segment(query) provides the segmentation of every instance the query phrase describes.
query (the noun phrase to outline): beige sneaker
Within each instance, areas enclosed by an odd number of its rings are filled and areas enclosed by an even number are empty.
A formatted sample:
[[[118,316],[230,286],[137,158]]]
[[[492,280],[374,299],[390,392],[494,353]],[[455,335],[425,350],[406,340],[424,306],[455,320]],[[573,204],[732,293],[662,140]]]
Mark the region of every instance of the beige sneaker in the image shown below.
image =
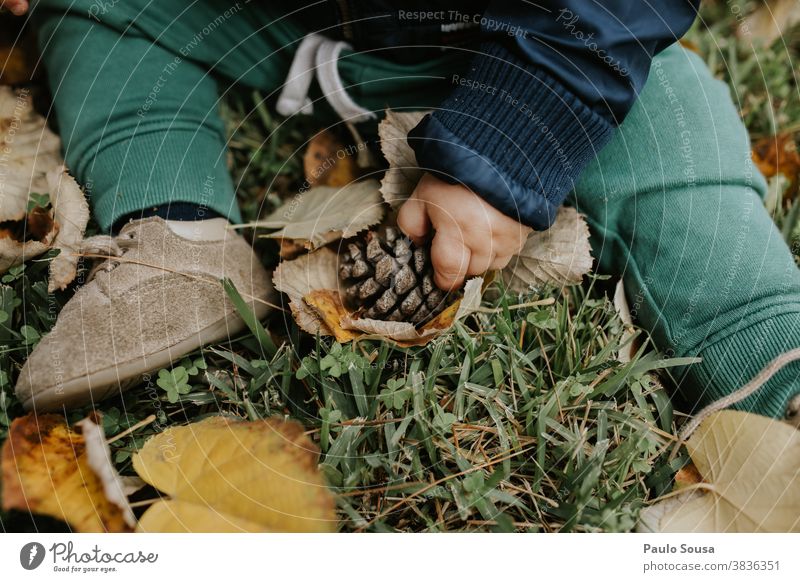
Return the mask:
[[[270,278],[244,238],[226,229],[224,219],[188,223],[166,222],[158,217],[128,223],[115,239],[121,254],[102,264],[62,310],[53,329],[35,348],[22,369],[16,387],[16,395],[27,410],[47,411],[94,402],[121,392],[139,382],[144,374],[169,365],[173,361],[205,344],[234,336],[246,326],[227,297],[220,280],[229,277],[260,319],[269,311],[268,305],[252,298],[268,300],[273,292]]]

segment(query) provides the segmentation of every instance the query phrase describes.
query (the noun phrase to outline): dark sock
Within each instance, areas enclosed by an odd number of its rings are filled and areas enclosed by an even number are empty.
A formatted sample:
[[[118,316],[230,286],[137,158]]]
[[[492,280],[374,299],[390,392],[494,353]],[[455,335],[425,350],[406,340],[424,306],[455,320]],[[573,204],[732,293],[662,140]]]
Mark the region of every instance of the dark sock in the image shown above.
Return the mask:
[[[117,220],[112,227],[112,233],[115,234],[119,232],[124,225],[131,221],[156,216],[166,220],[179,221],[195,221],[213,219],[222,217],[220,214],[207,207],[191,203],[181,202],[170,203],[170,204],[151,207],[132,213],[126,215]]]

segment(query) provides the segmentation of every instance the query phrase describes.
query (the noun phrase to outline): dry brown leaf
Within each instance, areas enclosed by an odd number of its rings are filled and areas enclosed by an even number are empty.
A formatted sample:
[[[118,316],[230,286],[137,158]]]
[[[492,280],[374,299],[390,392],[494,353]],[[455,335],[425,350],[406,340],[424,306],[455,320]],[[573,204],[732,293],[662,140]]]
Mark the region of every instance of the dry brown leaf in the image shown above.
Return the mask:
[[[22,83],[30,79],[29,68],[24,52],[19,46],[0,47],[0,85],[14,85]]]
[[[23,220],[27,213],[28,197],[31,192],[46,193],[48,188],[46,173],[63,163],[60,153],[61,144],[59,139],[47,126],[44,118],[34,111],[30,91],[13,91],[8,87],[0,86],[0,141],[4,146],[3,174],[0,178],[0,222]]]
[[[476,311],[480,307],[484,278],[477,277],[469,280],[465,284],[462,297],[454,302],[421,328],[416,328],[413,324],[406,322],[393,322],[363,318],[344,317],[340,323],[345,329],[358,330],[368,335],[376,336],[390,340],[402,347],[408,347],[416,345],[424,345],[448,330],[459,320]]]
[[[147,441],[133,459],[134,469],[144,480],[171,498],[154,503],[143,515],[136,531],[149,532],[216,532],[220,531],[275,532],[329,532],[337,528],[333,497],[317,468],[319,452],[315,446],[305,435],[302,425],[277,419],[249,422],[221,417],[213,417],[185,426],[170,428]]]
[[[502,272],[502,277],[510,291],[517,293],[524,293],[548,285],[562,286],[580,283],[584,275],[590,271],[593,263],[589,241],[589,231],[584,218],[573,208],[563,207],[558,210],[556,220],[552,227],[545,231],[531,233],[522,251],[513,257],[510,263]]]
[[[342,321],[350,315],[348,311],[344,306],[338,291],[330,289],[320,289],[312,291],[303,297],[304,303],[317,315],[324,325],[324,328],[330,331],[337,341],[344,343],[351,341],[361,335],[342,328]]]
[[[788,198],[796,195],[798,187],[798,178],[800,178],[800,156],[793,134],[785,133],[777,136],[766,137],[754,142],[752,149],[752,159],[759,170],[766,178],[772,178],[778,175],[784,175],[790,184],[787,193]]]
[[[80,434],[70,429],[59,415],[36,415],[32,413],[13,421],[2,451],[3,510],[12,509],[51,516],[66,521],[77,532],[117,532],[130,531],[134,524],[133,516],[124,493],[124,487],[110,462],[101,428],[91,417],[81,422],[86,434]]]
[[[336,252],[324,248],[309,254],[303,255],[293,260],[281,262],[273,274],[273,281],[276,289],[290,297],[290,308],[295,319],[301,329],[311,334],[333,335],[332,331],[326,326],[318,314],[304,301],[304,297],[314,291],[328,289],[337,290],[339,286],[337,271],[338,259]]]
[[[674,489],[677,490],[692,486],[702,482],[703,480],[701,475],[694,464],[695,463],[690,463],[683,467],[676,473]]]
[[[641,519],[650,531],[671,532],[800,532],[800,472],[797,467],[800,456],[800,432],[785,423],[758,415],[726,409],[707,417],[685,445],[702,481],[696,489],[658,503],[643,511]]]
[[[49,292],[66,288],[76,277],[80,248],[89,218],[89,208],[84,195],[77,183],[67,172],[66,168],[62,166],[53,170],[47,174],[47,179],[55,220],[58,225],[58,232],[53,242],[53,246],[61,251],[59,255],[53,259],[50,265],[50,278],[48,288]]]
[[[379,135],[381,143],[381,149],[386,160],[389,164],[389,168],[381,181],[380,190],[384,199],[393,209],[397,209],[412,193],[424,172],[418,166],[414,151],[408,144],[406,139],[408,132],[416,126],[428,112],[427,111],[403,112],[387,110],[385,117],[379,124]]]
[[[800,3],[796,0],[765,0],[757,9],[753,11],[737,29],[737,35],[743,39],[766,46],[770,45],[792,27],[800,21]]]
[[[44,241],[32,240],[21,242],[12,236],[0,237],[0,273],[3,273],[12,267],[21,264],[29,259],[34,258],[46,252],[51,246],[57,232],[55,228]]]
[[[279,255],[281,260],[291,260],[303,254],[306,250],[305,246],[302,244],[289,239],[281,239],[277,242],[279,243]]]
[[[702,56],[702,52],[699,46],[695,42],[688,39],[684,37],[684,38],[679,39],[679,44],[683,47],[701,56]]]
[[[380,222],[384,214],[384,210],[377,180],[366,180],[353,183],[341,188],[324,186],[319,186],[298,194],[266,217],[252,224],[257,227],[280,230],[263,236],[267,238],[282,239],[289,239],[297,243],[303,243],[309,249],[318,248],[338,239],[351,237]]]
[[[50,291],[65,288],[75,277],[78,258],[77,253],[89,216],[88,205],[78,185],[66,172],[60,156],[60,140],[47,128],[44,118],[34,112],[29,92],[12,92],[8,87],[0,87],[0,143],[5,144],[3,173],[0,177],[0,223],[7,225],[3,233],[10,236],[0,236],[0,272],[43,253],[53,246],[60,249],[62,253],[51,262]],[[30,193],[48,193],[52,210],[38,208],[28,211]]]
[[[357,163],[357,157],[348,153],[346,146],[338,139],[334,133],[326,129],[316,134],[310,141],[303,157],[304,171],[306,183],[310,186],[322,186],[343,187],[355,181],[358,177],[360,172]]]
[[[287,238],[283,238],[277,242],[280,248],[278,252],[282,260],[288,260],[295,259],[307,251],[306,246]]]

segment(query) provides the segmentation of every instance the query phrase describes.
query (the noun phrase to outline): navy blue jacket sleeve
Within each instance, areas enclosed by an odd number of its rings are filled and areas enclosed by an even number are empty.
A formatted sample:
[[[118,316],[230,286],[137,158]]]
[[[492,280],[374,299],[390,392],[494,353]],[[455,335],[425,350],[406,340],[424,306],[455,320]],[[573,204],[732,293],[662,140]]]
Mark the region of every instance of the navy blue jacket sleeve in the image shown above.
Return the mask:
[[[700,0],[658,0],[649,3],[632,0],[541,0],[533,2],[501,0],[491,2],[481,21],[484,40],[467,72],[452,75],[453,92],[432,115],[427,116],[407,137],[421,167],[450,182],[465,184],[502,212],[540,231],[551,226],[557,209],[574,186],[585,167],[610,140],[617,125],[622,122],[646,82],[652,57],[684,35],[694,20]]]

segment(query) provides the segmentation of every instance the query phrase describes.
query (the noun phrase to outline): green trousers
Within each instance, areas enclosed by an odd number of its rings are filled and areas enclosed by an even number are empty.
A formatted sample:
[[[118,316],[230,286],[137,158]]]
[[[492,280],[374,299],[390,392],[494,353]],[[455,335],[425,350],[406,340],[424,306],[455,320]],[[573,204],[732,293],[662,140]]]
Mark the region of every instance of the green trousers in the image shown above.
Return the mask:
[[[800,345],[800,275],[790,253],[761,204],[766,184],[751,162],[747,135],[725,85],[713,79],[697,56],[674,45],[655,59],[647,86],[611,144],[600,153],[573,192],[572,203],[589,219],[598,270],[622,276],[637,323],[651,333],[660,350],[673,356],[699,356],[703,361],[680,371],[678,390],[690,412],[739,388],[776,355]],[[233,184],[226,168],[226,137],[218,111],[219,98],[235,83],[260,88],[273,101],[280,90],[298,44],[311,27],[302,15],[284,16],[295,8],[275,2],[108,0],[40,0],[34,10],[68,164],[90,194],[94,214],[101,227],[107,229],[120,217],[152,206],[181,201],[204,205],[236,222],[239,218]],[[453,51],[438,59],[404,66],[371,55],[344,51],[338,66],[344,83],[356,103],[375,111],[390,107],[435,107],[449,91],[449,78],[468,65],[470,53]],[[780,417],[790,397],[800,392],[800,366],[791,364],[737,408]]]

